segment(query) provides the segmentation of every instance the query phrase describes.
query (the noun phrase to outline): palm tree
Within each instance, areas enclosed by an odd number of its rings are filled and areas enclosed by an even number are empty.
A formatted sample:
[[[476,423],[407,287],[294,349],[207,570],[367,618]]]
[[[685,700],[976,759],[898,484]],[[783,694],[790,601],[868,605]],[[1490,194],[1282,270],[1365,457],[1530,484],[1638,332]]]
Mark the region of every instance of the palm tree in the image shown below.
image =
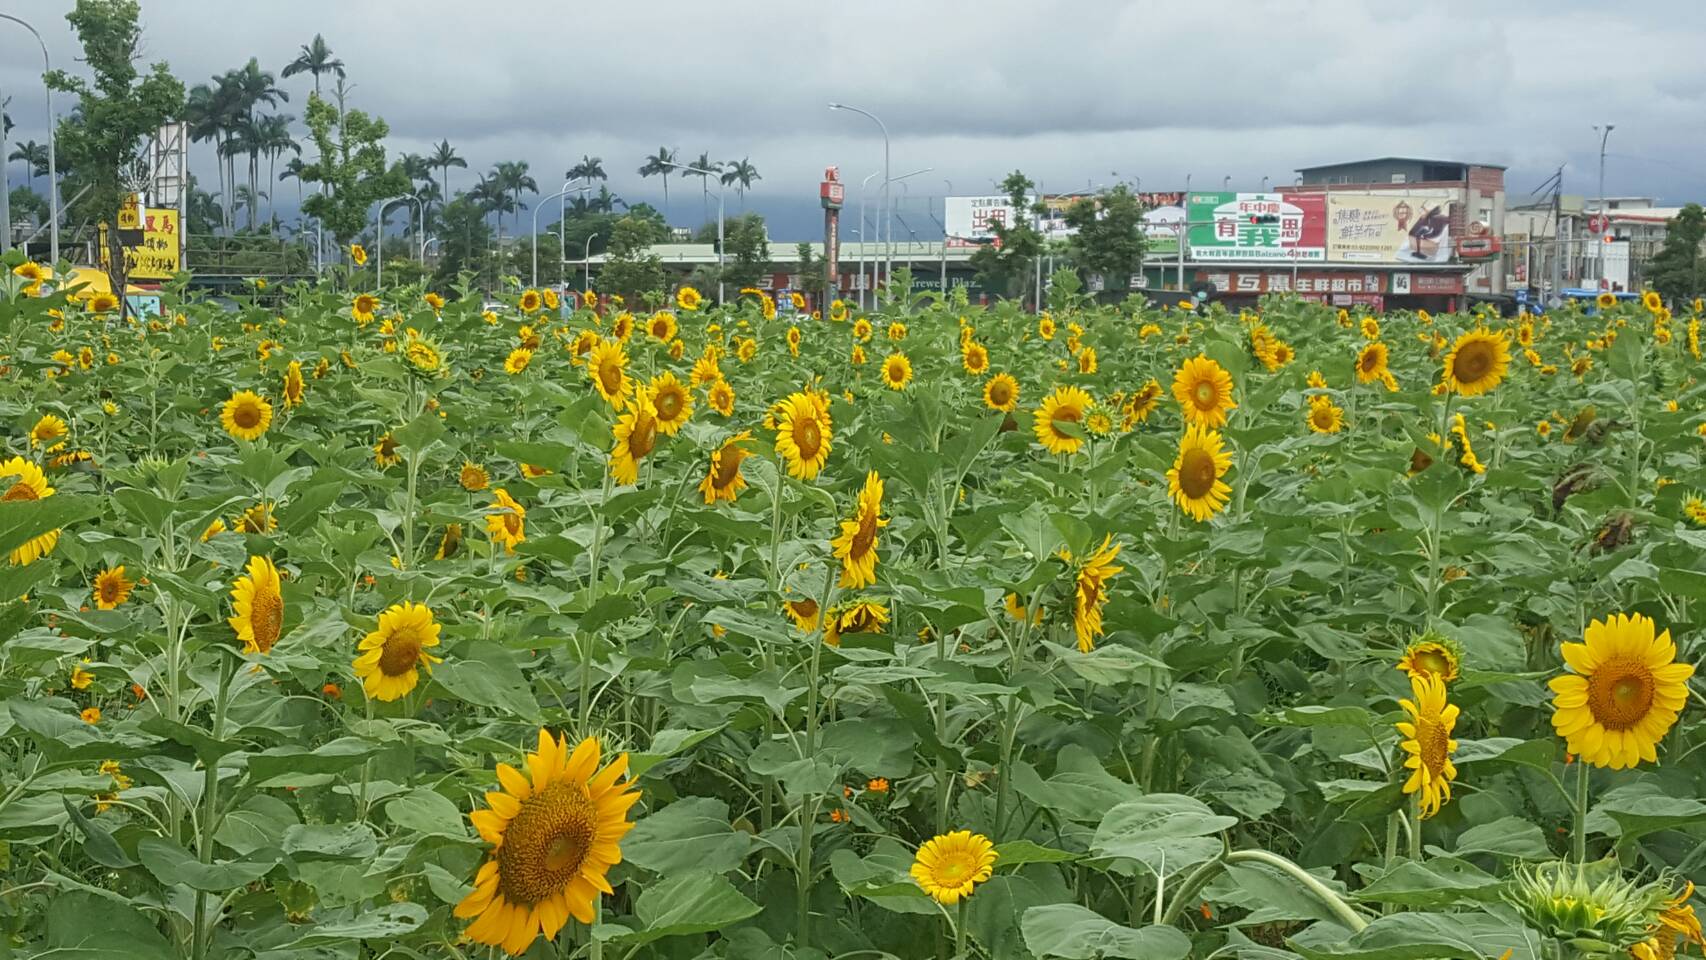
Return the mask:
[[[313,75],[315,94],[320,94],[320,78],[322,74],[331,73],[341,78],[345,76],[344,64],[341,59],[336,59],[321,35],[317,33],[310,44],[301,46],[299,55],[282,69],[280,74],[281,78],[288,78],[303,72],[307,72]]]
[[[45,176],[48,172],[48,151],[46,146],[32,140],[20,143],[8,157],[6,162],[20,161],[25,164],[29,188],[34,191],[34,179],[38,176]]]
[[[723,164],[711,162],[708,152],[702,152],[699,158],[682,170],[682,176],[699,176],[702,181],[702,222],[708,222],[708,177],[713,174],[721,172]]]
[[[517,233],[519,233],[519,212],[527,207],[521,200],[522,190],[535,194],[539,193],[537,183],[528,173],[529,165],[527,161],[499,161],[494,168],[494,178],[498,183],[499,189],[511,196],[513,203],[511,210],[517,217]]]
[[[259,201],[267,197],[266,193],[253,190],[247,185],[238,185],[235,191],[235,208],[247,211],[249,222],[252,228],[255,221],[256,209],[259,205]]]
[[[465,169],[467,165],[466,161],[457,154],[446,138],[436,145],[433,152],[428,158],[429,167],[441,170],[442,176],[442,189],[441,193],[444,198],[449,198],[448,177],[448,169],[452,166]]]
[[[638,169],[639,175],[645,178],[660,174],[663,179],[665,219],[667,223],[669,206],[668,189],[668,178],[676,159],[677,151],[661,146],[657,153],[646,157],[644,165]]]
[[[225,139],[233,131],[240,114],[234,71],[229,71],[224,75],[212,77],[213,85],[197,84],[188,92],[184,116],[193,142],[211,142],[214,148],[220,189],[211,195],[221,198],[221,221],[228,229],[232,227],[234,218],[230,205],[231,192],[228,187],[227,171],[229,158],[225,146]]]
[[[288,93],[277,86],[274,74],[260,68],[256,58],[251,57],[244,68],[226,73],[230,83],[230,95],[236,99],[232,109],[238,118],[226,128],[242,138],[244,146],[241,151],[231,149],[232,139],[227,139],[225,152],[229,163],[237,152],[246,152],[249,157],[249,183],[251,199],[261,195],[259,188],[259,162],[261,138],[255,110],[262,104],[274,106],[289,99]],[[249,206],[252,227],[256,207]],[[235,174],[233,169],[231,179],[235,183]]]
[[[398,167],[411,182],[411,187],[415,186],[416,181],[432,182],[432,167],[428,158],[414,153],[404,153],[398,161]]]
[[[618,205],[625,208],[629,205],[618,196],[609,191],[607,186],[601,185],[598,193],[592,201],[592,209],[605,213],[612,213]]]
[[[737,161],[728,161],[720,178],[722,184],[726,187],[734,184],[740,197],[742,207],[744,210],[744,195],[754,182],[762,179],[755,166],[749,162],[749,156]]]
[[[295,179],[297,182],[299,198],[299,206],[303,202],[302,189],[302,181],[300,175],[304,165],[299,155],[288,160],[283,169],[277,176],[277,180],[281,182],[287,179]]]
[[[589,181],[593,180],[606,181],[608,177],[602,166],[601,158],[584,155],[582,160],[570,168],[565,175],[565,179],[572,180],[583,177]]]
[[[300,156],[301,150],[300,144],[290,135],[290,123],[293,118],[287,114],[275,114],[262,117],[257,125],[257,134],[261,153],[267,157],[269,165],[268,182],[275,182],[276,164],[277,159],[286,152],[292,152]],[[273,221],[272,199],[269,194],[268,220]]]

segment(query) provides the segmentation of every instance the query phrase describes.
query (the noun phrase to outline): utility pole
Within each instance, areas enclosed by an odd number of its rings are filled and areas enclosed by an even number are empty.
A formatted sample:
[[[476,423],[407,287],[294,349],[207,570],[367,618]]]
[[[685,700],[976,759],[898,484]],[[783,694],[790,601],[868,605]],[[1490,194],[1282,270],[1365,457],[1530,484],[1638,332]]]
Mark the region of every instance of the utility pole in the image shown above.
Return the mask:
[[[1561,206],[1561,185],[1563,168],[1561,165],[1554,177],[1552,205],[1554,237],[1554,254],[1552,260],[1551,298],[1548,307],[1562,304],[1562,260],[1563,256]]]
[[[1606,142],[1615,125],[1607,124],[1602,128],[1596,124],[1593,129],[1601,134],[1601,143],[1599,155],[1597,215],[1602,225],[1601,233],[1609,231],[1609,219],[1606,213],[1606,206],[1604,180],[1605,172]],[[1606,266],[1603,243],[1596,252],[1597,274],[1600,288],[1606,288]]]

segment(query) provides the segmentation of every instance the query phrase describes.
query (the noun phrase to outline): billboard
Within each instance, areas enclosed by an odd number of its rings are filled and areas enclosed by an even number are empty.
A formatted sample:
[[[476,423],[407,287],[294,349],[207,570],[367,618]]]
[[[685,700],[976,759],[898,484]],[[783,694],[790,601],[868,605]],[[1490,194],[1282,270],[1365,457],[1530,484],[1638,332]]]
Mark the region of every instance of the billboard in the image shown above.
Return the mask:
[[[1177,256],[1179,245],[1179,236],[1184,227],[1186,210],[1182,205],[1168,205],[1145,210],[1142,216],[1142,227],[1145,237],[1145,257],[1172,258]]]
[[[997,222],[1004,224],[1013,223],[1015,214],[1008,197],[1002,196],[963,197],[949,197],[945,199],[944,223],[946,234],[950,237],[976,242],[988,242],[994,240],[996,235],[990,224]]]
[[[179,213],[176,209],[158,208],[137,208],[133,204],[120,209],[117,220],[121,234],[141,230],[140,241],[123,246],[128,280],[162,281],[171,279],[180,269]],[[105,223],[99,227],[99,260],[103,269],[107,269],[110,262]]]
[[[1325,229],[1326,201],[1321,193],[1261,193],[1191,192],[1187,198],[1190,252],[1193,258],[1207,260],[1311,262],[1326,260]]]
[[[1400,191],[1346,192],[1333,191],[1327,195],[1327,251],[1329,261],[1354,263],[1443,263],[1451,261],[1453,250],[1451,222],[1459,192],[1451,189],[1413,189]]]

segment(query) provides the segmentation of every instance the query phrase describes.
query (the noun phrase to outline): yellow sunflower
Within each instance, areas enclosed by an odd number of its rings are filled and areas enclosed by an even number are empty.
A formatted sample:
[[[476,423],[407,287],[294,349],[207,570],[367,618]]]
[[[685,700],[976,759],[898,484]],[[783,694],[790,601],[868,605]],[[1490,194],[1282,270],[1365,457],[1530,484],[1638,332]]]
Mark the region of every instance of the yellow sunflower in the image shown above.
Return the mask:
[[[288,364],[284,377],[282,391],[282,399],[285,406],[291,408],[298,406],[303,402],[305,391],[305,384],[300,361],[292,360]]]
[[[1504,335],[1479,329],[1463,333],[1457,338],[1445,362],[1443,379],[1449,388],[1465,397],[1474,397],[1488,392],[1497,387],[1504,377],[1510,361],[1509,345]]]
[[[694,364],[690,374],[690,385],[694,387],[700,387],[715,383],[723,378],[719,363],[719,355],[714,345],[707,345],[705,352]]]
[[[622,310],[613,321],[611,333],[612,338],[622,343],[628,342],[634,330],[635,319],[632,313]]]
[[[667,343],[675,338],[678,328],[674,314],[668,311],[660,310],[653,314],[648,320],[646,326],[647,336],[661,343]]]
[[[846,303],[839,298],[831,302],[829,317],[832,322],[845,322],[848,317],[848,307]]]
[[[271,532],[277,529],[277,522],[273,505],[268,502],[260,502],[248,508],[232,523],[234,528],[238,533],[259,534]]]
[[[994,845],[984,836],[961,830],[937,836],[920,846],[909,872],[915,881],[935,902],[951,906],[970,896],[978,884],[991,878],[997,855]]]
[[[1609,292],[1602,292],[1595,297],[1596,306],[1601,309],[1609,309],[1615,306],[1617,302],[1615,295]]]
[[[1384,342],[1376,340],[1365,344],[1359,351],[1356,363],[1357,380],[1364,383],[1382,380],[1388,371],[1388,348]]]
[[[459,471],[459,483],[466,491],[477,492],[485,490],[489,484],[489,476],[484,467],[466,460]]]
[[[118,298],[110,292],[98,292],[89,298],[86,305],[89,311],[97,314],[109,312],[118,307]]]
[[[713,383],[707,393],[707,405],[721,416],[727,417],[732,415],[736,398],[734,390],[726,381],[719,379]]]
[[[47,452],[53,452],[64,445],[61,441],[69,435],[68,427],[63,419],[53,414],[45,414],[33,425],[29,433],[30,448],[44,447]]]
[[[1187,423],[1207,427],[1217,427],[1226,424],[1228,412],[1238,406],[1233,400],[1233,383],[1230,374],[1215,361],[1202,354],[1186,360],[1176,373],[1172,390]]]
[[[908,329],[906,325],[899,321],[892,321],[887,328],[886,335],[889,340],[896,342],[904,341],[908,333]]]
[[[542,298],[539,292],[533,289],[528,289],[523,291],[520,296],[518,305],[523,312],[530,314],[540,310],[542,303]]]
[[[622,411],[632,384],[626,373],[628,358],[620,340],[611,339],[602,341],[593,349],[587,363],[588,376],[601,397],[617,411]]]
[[[861,342],[868,341],[872,335],[873,329],[870,322],[867,318],[861,317],[853,323],[852,334],[854,339]]]
[[[510,352],[504,361],[503,368],[506,373],[513,376],[521,373],[527,369],[535,352],[525,347],[518,347]]]
[[[1407,646],[1396,668],[1411,677],[1433,676],[1447,683],[1458,679],[1461,659],[1461,650],[1455,642],[1431,632],[1422,636]]]
[[[804,633],[809,633],[815,630],[818,625],[819,603],[811,599],[787,600],[783,605],[784,611],[793,622],[797,630]]]
[[[472,891],[453,909],[456,917],[473,920],[464,932],[468,939],[519,956],[541,935],[553,941],[571,917],[589,926],[596,919],[595,902],[600,894],[613,892],[606,875],[621,859],[620,840],[633,826],[626,814],[640,796],[631,779],[619,783],[628,767],[628,755],[622,754],[601,770],[599,741],[587,737],[570,750],[567,738],[558,738],[541,728],[536,751],[525,755],[526,774],[504,763],[495,767],[499,790],[486,793],[487,808],[469,814],[481,837],[493,847],[476,873]]]
[[[830,610],[825,622],[824,642],[830,646],[839,646],[843,633],[883,633],[891,615],[886,606],[877,602],[861,599],[843,604]]]
[[[364,266],[368,258],[367,252],[361,244],[353,243],[349,247],[349,252],[351,260],[358,266]]]
[[[379,299],[375,295],[363,293],[356,296],[352,303],[351,311],[353,319],[364,326],[372,321],[380,305]]]
[[[792,394],[780,403],[777,415],[775,449],[784,460],[790,475],[800,480],[810,480],[816,477],[826,463],[832,444],[833,427],[826,395],[810,390]]]
[[[799,355],[802,336],[800,329],[796,326],[790,326],[786,334],[785,339],[791,356],[798,357]]]
[[[136,584],[125,577],[125,566],[121,564],[115,567],[104,569],[96,575],[92,588],[92,592],[96,607],[101,610],[112,610],[123,604],[129,597]]]
[[[911,363],[904,352],[896,352],[885,358],[882,367],[882,375],[884,383],[892,389],[897,391],[905,388],[911,380],[913,373]]]
[[[1322,394],[1310,398],[1306,422],[1312,432],[1325,434],[1339,432],[1343,425],[1343,408],[1333,404],[1329,396]]]
[[[388,431],[373,446],[375,463],[380,469],[385,469],[395,465],[402,460],[398,443]]]
[[[758,345],[755,338],[747,337],[739,340],[736,347],[736,356],[743,363],[749,363],[755,358]]]
[[[423,295],[423,300],[437,313],[441,311],[445,304],[444,298],[435,292],[429,291]]]
[[[1057,333],[1056,323],[1049,314],[1045,313],[1038,319],[1038,333],[1041,338],[1046,341],[1051,341]]]
[[[1226,507],[1231,489],[1222,479],[1231,466],[1231,452],[1223,449],[1221,433],[1195,425],[1188,428],[1181,440],[1177,456],[1167,475],[1170,498],[1176,501],[1180,508],[1198,522],[1205,521]]]
[[[751,454],[742,444],[751,438],[750,432],[743,431],[725,440],[720,447],[712,451],[708,472],[698,486],[706,505],[713,505],[719,500],[734,501],[747,484],[741,472],[742,461]]]
[[[1651,312],[1656,312],[1663,308],[1663,304],[1662,299],[1656,291],[1648,290],[1642,294],[1642,302],[1644,307]]]
[[[405,357],[414,368],[422,372],[429,373],[437,371],[442,364],[442,355],[436,346],[430,341],[411,337],[405,351]]]
[[[867,362],[867,357],[863,345],[854,344],[850,358],[850,363],[855,366],[862,365]]]
[[[280,574],[268,557],[250,556],[245,572],[234,582],[232,591],[233,615],[227,621],[243,646],[244,652],[266,654],[271,650],[281,635],[284,613]]]
[[[1359,325],[1361,334],[1365,339],[1372,340],[1376,340],[1380,338],[1380,326],[1378,321],[1373,317],[1363,317]]]
[[[1088,393],[1078,387],[1062,386],[1046,397],[1034,413],[1034,435],[1050,454],[1075,454],[1084,444],[1085,438],[1081,430],[1076,429],[1082,425],[1092,403]]]
[[[1595,620],[1585,629],[1584,642],[1561,644],[1562,657],[1573,671],[1551,679],[1549,686],[1554,693],[1553,727],[1581,761],[1615,769],[1634,768],[1642,760],[1657,762],[1656,745],[1670,729],[1687,699],[1687,682],[1694,672],[1694,665],[1675,662],[1677,652],[1668,630],[1656,633],[1655,622],[1641,614],[1619,614],[1603,621]]]
[[[987,348],[974,340],[966,342],[962,347],[962,365],[966,373],[975,376],[981,376],[989,370],[989,358]]]
[[[1435,675],[1411,676],[1411,686],[1414,699],[1401,699],[1400,705],[1409,719],[1394,724],[1403,739],[1399,745],[1406,755],[1404,766],[1412,771],[1402,789],[1405,794],[1419,793],[1418,817],[1424,819],[1433,816],[1451,797],[1450,783],[1457,775],[1450,756],[1459,746],[1452,734],[1459,711],[1457,706],[1448,702],[1445,683]]]
[[[1086,346],[1079,351],[1077,357],[1078,371],[1082,374],[1094,374],[1098,368],[1097,354],[1094,347]]]
[[[555,289],[550,288],[546,288],[541,291],[541,297],[544,309],[551,311],[558,311],[561,305],[561,301],[559,295]]]
[[[626,485],[637,483],[639,461],[652,453],[656,446],[660,425],[649,387],[640,386],[636,388],[624,412],[613,427],[614,443],[610,457],[611,474],[618,483]]]
[[[985,383],[983,394],[984,403],[989,409],[1009,413],[1016,409],[1020,395],[1020,389],[1016,379],[1004,372],[993,376]]]
[[[273,410],[270,403],[252,391],[244,390],[233,394],[224,404],[221,413],[221,423],[226,432],[236,439],[254,441],[263,436],[269,428],[273,417]]]
[[[488,535],[493,542],[504,546],[506,553],[513,554],[515,546],[524,541],[526,509],[511,497],[505,488],[495,488],[493,492],[494,502],[489,506],[486,521]]]
[[[1162,393],[1162,389],[1157,381],[1152,378],[1145,383],[1127,402],[1122,414],[1128,419],[1134,422],[1146,422],[1151,413],[1158,407]]]
[[[453,557],[460,551],[463,529],[462,524],[458,522],[449,522],[446,526],[439,545],[435,552],[434,560],[442,560]]]
[[[839,586],[845,589],[860,589],[875,582],[875,570],[877,563],[877,541],[880,530],[888,525],[889,521],[881,518],[883,483],[875,470],[868,472],[863,488],[858,495],[854,519],[840,521],[841,533],[831,540],[832,555],[843,563]]]
[[[697,311],[703,300],[701,294],[694,288],[690,286],[684,286],[676,293],[676,302],[679,308],[690,312]]]
[[[1104,634],[1102,611],[1108,599],[1107,582],[1125,568],[1113,564],[1123,545],[1113,544],[1109,534],[1100,547],[1077,564],[1074,591],[1074,631],[1079,651],[1087,653],[1094,649],[1095,638]]]
[[[667,436],[675,436],[691,417],[694,407],[694,399],[688,389],[678,381],[673,372],[667,371],[651,379],[650,388],[651,399],[657,423],[657,429]]]
[[[391,606],[379,615],[375,630],[367,634],[359,643],[358,654],[352,665],[368,697],[380,701],[394,701],[409,693],[418,684],[420,667],[430,674],[432,665],[443,660],[426,651],[439,645],[441,628],[427,605],[405,601]]]

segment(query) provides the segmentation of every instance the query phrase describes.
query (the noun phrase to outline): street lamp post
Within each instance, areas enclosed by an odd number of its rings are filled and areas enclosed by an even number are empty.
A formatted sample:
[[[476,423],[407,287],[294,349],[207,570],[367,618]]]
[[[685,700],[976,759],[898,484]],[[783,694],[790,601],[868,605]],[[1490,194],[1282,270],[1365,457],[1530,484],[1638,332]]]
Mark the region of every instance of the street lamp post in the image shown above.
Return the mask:
[[[1229,192],[1231,175],[1226,175],[1223,179],[1223,187],[1222,192]]]
[[[948,293],[947,258],[948,236],[945,224],[946,209],[944,205],[944,220],[938,221],[938,226],[942,227],[943,235],[941,253],[941,292],[945,298]],[[944,199],[952,195],[953,191],[951,180],[944,178],[944,182],[947,192]],[[934,217],[933,210],[931,216]]]
[[[719,207],[717,240],[718,254],[718,305],[722,304],[724,300],[725,228],[725,189],[719,176]],[[676,168],[705,177],[718,177],[718,172],[689,165],[666,161],[665,166]]]
[[[47,133],[50,221],[50,259],[57,269],[60,253],[60,231],[59,226],[60,214],[57,183],[55,115],[53,107],[52,88],[46,86]],[[44,65],[44,75],[52,70],[47,48],[40,34],[32,25],[16,16],[0,12],[0,19],[14,22],[22,26],[34,36],[40,46]],[[5,178],[0,176],[0,190],[6,189]],[[10,225],[6,224],[6,230],[10,230]]]
[[[1605,171],[1606,143],[1615,125],[1607,124],[1602,127],[1595,125],[1594,130],[1601,133],[1601,144],[1599,154],[1597,214],[1602,224],[1602,234],[1609,230],[1609,219],[1607,214],[1604,183]],[[1606,282],[1607,276],[1605,250],[1602,236],[1596,255],[1599,285],[1603,289],[1609,288]]]
[[[412,194],[404,194],[388,198],[380,202],[376,218],[376,233],[375,237],[376,259],[376,288],[382,289],[383,283],[383,233],[386,208],[393,203],[412,201],[419,204],[420,198]]]
[[[539,212],[549,200],[561,198],[574,189],[571,180],[557,193],[545,198],[544,202],[535,204],[535,208],[532,215],[532,262],[531,285],[534,289],[538,289],[538,266],[537,249],[538,231],[537,222]],[[560,239],[559,261],[566,259],[566,252],[561,247],[562,239]],[[560,237],[566,237],[566,233],[560,220]]]
[[[566,274],[566,192],[572,192],[568,189],[575,179],[585,180],[580,187],[574,188],[573,192],[577,192],[583,195],[590,191],[590,178],[585,177],[568,179],[565,183],[564,194],[559,197],[559,245],[560,275]]]
[[[882,120],[866,110],[838,102],[830,102],[828,105],[830,110],[846,110],[866,117],[878,125],[884,140],[883,194],[882,205],[886,218],[890,212],[890,137],[885,125]],[[892,221],[889,226],[884,251],[884,273],[892,272]],[[880,223],[878,233],[882,233]]]
[[[888,241],[885,247],[885,255],[888,261],[885,267],[884,282],[892,283],[892,221],[894,214],[892,206],[888,212],[888,217],[891,221],[888,233]],[[906,188],[905,181],[915,176],[933,172],[934,167],[927,167],[893,178],[890,182],[902,183],[903,192]],[[885,199],[890,195],[885,183]],[[910,266],[910,250],[908,260]]]
[[[597,236],[596,232],[588,235],[583,251],[584,290],[591,290],[592,286],[590,280],[590,245],[593,239]]]
[[[883,174],[880,170],[869,175],[862,180],[860,187],[859,212],[860,264],[859,269],[860,275],[859,306],[862,311],[867,309],[866,290],[875,285],[866,279],[866,266],[869,254],[864,231],[866,221],[865,204],[865,191],[870,179]]]

